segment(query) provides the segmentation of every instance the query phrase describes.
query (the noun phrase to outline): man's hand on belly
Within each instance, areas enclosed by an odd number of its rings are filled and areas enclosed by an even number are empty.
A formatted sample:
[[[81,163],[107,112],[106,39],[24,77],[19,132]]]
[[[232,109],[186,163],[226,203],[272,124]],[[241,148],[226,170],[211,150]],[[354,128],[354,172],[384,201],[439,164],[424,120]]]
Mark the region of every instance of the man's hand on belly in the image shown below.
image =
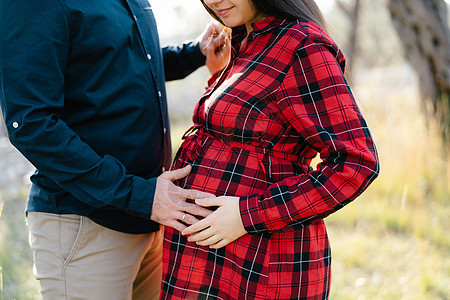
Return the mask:
[[[186,199],[198,199],[215,197],[214,195],[200,191],[183,189],[175,185],[173,181],[186,177],[191,172],[191,166],[189,165],[181,169],[165,172],[158,177],[156,187],[151,216],[151,220],[155,221],[163,225],[172,227],[180,232],[188,227],[184,224],[191,225],[199,221],[195,216],[206,217],[212,213],[212,211],[196,204],[187,202]]]

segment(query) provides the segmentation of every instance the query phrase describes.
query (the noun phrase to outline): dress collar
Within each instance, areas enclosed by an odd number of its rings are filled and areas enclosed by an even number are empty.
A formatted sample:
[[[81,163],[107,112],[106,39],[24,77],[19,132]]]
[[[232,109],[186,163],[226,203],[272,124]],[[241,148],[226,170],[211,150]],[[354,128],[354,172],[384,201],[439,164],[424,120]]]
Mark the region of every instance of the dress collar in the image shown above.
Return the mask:
[[[286,19],[277,18],[272,16],[270,16],[260,21],[253,23],[252,24],[253,30],[256,34],[257,33],[268,31],[280,26],[281,25],[287,22]]]
[[[278,18],[270,16],[262,20],[251,24],[253,28],[252,35],[255,36],[270,31],[282,25],[288,21],[285,19]],[[242,40],[246,37],[247,33],[245,25],[240,25],[232,28],[232,47],[237,50],[239,50]]]

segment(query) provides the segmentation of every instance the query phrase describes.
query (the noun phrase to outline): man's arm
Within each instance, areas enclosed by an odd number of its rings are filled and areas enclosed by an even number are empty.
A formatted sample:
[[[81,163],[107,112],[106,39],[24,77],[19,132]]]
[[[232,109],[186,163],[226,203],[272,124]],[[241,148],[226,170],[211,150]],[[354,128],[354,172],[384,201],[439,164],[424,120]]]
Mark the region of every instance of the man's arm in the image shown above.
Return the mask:
[[[166,81],[175,80],[184,78],[200,67],[204,65],[206,59],[200,50],[199,44],[196,42],[187,42],[180,46],[168,46],[163,48],[164,65],[165,75]]]
[[[150,219],[157,179],[146,179],[130,174],[119,160],[110,155],[99,156],[64,120],[64,99],[65,83],[64,79],[69,51],[70,37],[68,19],[59,1],[6,0],[0,2],[0,96],[2,111],[11,143],[44,175],[54,181],[62,188],[90,206],[97,208],[114,208],[145,219]],[[202,215],[202,211],[191,205],[184,205],[185,198],[194,196],[192,192],[185,192],[178,190],[178,194],[158,198],[161,202],[171,196],[180,203],[177,207],[180,211],[192,211],[192,214]],[[201,192],[194,195],[201,198]]]
[[[107,206],[112,206],[138,216],[150,218],[151,203],[139,201],[143,193],[152,198],[155,188],[155,180],[149,182],[128,174],[124,166],[114,157],[106,155],[101,157],[68,126],[63,119],[64,110],[65,70],[69,53],[69,25],[64,10],[56,0],[53,4],[38,1],[2,1],[1,35],[1,103],[7,130],[11,143],[43,174],[79,199],[91,206],[99,208]]]

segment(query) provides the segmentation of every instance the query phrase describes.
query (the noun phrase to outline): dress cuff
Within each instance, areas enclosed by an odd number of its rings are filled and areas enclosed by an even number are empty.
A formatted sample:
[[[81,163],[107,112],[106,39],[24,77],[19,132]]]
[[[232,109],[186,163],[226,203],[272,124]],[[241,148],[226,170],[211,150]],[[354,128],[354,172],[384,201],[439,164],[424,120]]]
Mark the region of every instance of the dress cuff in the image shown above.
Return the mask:
[[[253,234],[257,233],[258,234],[267,233],[268,231],[261,217],[259,210],[259,194],[254,194],[256,195],[252,195],[244,197],[240,197],[239,208],[240,208],[241,218],[245,229],[248,233]]]

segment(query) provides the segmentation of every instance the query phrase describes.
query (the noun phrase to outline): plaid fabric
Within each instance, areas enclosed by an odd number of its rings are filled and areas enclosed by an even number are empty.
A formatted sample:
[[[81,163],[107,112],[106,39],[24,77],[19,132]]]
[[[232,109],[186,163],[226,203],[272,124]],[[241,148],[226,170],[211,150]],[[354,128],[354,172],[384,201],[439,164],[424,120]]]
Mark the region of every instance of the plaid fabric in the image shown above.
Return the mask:
[[[232,42],[234,51],[230,65],[208,89],[195,108],[193,129],[187,133],[174,161],[174,168],[180,168],[190,163],[193,167],[191,174],[177,183],[182,187],[202,190],[217,195],[239,196],[241,216],[248,234],[223,248],[216,250],[190,243],[174,229],[166,228],[163,261],[164,266],[162,299],[328,299],[330,284],[330,248],[323,218],[356,198],[378,175],[378,160],[376,150],[366,124],[357,106],[343,75],[344,57],[336,45],[317,25],[304,22],[290,22],[271,17],[254,24],[254,29],[243,48],[238,48],[245,34],[242,28],[234,28]],[[321,163],[314,169],[309,165],[316,153],[320,153]]]

